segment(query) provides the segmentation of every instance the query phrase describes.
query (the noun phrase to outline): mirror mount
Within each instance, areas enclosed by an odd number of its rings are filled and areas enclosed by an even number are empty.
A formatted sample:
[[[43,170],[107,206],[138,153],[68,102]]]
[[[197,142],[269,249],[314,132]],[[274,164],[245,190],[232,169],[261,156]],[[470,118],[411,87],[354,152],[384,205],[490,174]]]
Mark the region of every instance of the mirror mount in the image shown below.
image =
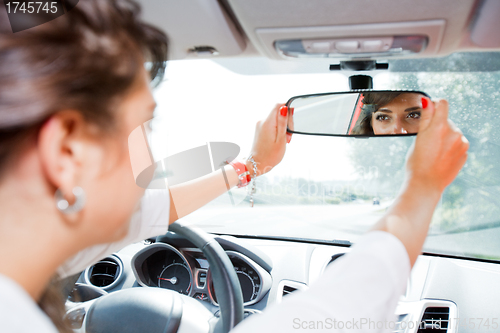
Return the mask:
[[[365,75],[353,75],[349,77],[349,87],[351,90],[366,89],[373,89],[373,79],[371,76]]]
[[[386,70],[390,67],[388,63],[378,63],[374,60],[359,60],[355,61],[340,61],[340,64],[334,64],[330,65],[330,71],[336,70],[359,71],[384,70]]]

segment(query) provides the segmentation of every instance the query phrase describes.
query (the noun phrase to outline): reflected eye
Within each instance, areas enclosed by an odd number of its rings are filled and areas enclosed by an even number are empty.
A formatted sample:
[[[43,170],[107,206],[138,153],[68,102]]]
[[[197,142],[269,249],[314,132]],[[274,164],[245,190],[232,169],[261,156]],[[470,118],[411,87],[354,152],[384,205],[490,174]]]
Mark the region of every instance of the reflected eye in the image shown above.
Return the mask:
[[[376,120],[378,121],[385,122],[383,121],[388,121],[392,118],[385,114],[377,114],[375,117]]]
[[[410,112],[407,116],[407,118],[418,119],[420,119],[421,115],[421,112],[419,111],[413,111],[415,112]]]

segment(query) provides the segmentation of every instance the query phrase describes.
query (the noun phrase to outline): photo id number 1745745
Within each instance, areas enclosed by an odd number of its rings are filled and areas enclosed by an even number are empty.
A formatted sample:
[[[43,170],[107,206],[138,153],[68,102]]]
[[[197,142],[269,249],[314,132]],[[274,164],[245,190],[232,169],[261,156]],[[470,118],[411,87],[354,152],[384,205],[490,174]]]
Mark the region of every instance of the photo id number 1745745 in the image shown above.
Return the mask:
[[[30,14],[49,13],[55,14],[58,10],[57,2],[51,1],[39,1],[35,2],[17,1],[5,1],[5,5],[8,13],[26,13]]]

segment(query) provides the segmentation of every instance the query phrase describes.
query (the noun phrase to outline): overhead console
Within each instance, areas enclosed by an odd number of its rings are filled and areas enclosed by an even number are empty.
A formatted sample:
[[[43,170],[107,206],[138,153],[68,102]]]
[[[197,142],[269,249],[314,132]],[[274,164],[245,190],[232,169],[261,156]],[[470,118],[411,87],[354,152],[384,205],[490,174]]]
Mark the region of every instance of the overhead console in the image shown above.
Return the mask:
[[[348,55],[355,57],[361,57],[382,55],[389,56],[419,53],[425,50],[429,40],[428,36],[420,35],[413,36],[399,36],[389,37],[385,36],[379,37],[362,37],[340,38],[312,39],[279,40],[274,43],[276,50],[282,55],[286,57],[306,58],[329,57],[333,58],[336,57],[342,58]]]
[[[274,58],[288,57],[303,58],[309,58],[313,57],[322,58],[329,57],[349,59],[353,57],[363,58],[370,57],[390,57],[395,56],[402,57],[420,53],[429,56],[436,55],[440,47],[446,24],[444,20],[431,20],[433,21],[369,24],[338,26],[279,28],[256,29],[256,33],[268,56]]]
[[[377,59],[419,57],[433,57],[452,53],[464,46],[468,29],[473,21],[474,14],[481,4],[474,0],[444,0],[440,1],[424,0],[418,2],[406,0],[399,1],[387,0],[372,1],[358,0],[340,0],[336,1],[320,0],[256,0],[252,1],[242,0],[221,0],[230,10],[252,45],[264,56],[273,59],[322,58],[334,58],[344,60],[356,58],[367,59]]]

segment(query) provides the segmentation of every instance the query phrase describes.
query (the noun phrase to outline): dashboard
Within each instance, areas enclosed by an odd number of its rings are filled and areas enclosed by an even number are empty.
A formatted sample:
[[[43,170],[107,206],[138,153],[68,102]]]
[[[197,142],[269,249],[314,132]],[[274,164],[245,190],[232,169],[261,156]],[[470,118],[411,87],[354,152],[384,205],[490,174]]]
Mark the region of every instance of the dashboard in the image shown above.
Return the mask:
[[[430,329],[435,332],[492,332],[492,325],[500,325],[500,311],[496,305],[500,296],[500,265],[492,262],[428,255],[420,255],[411,274],[406,292],[400,299],[396,312],[399,322],[407,321],[422,322],[424,329]],[[336,259],[350,251],[347,245],[332,245],[294,240],[262,239],[255,237],[240,238],[229,236],[215,236],[231,260],[241,285],[244,298],[245,317],[263,310],[270,305],[281,302],[286,295],[304,290],[321,276],[327,266],[334,263]],[[119,263],[120,271],[107,286],[98,287],[108,292],[137,287],[171,289],[195,299],[217,316],[219,309],[211,280],[210,267],[202,252],[187,241],[170,232],[152,242],[134,243],[111,256]],[[103,263],[110,262],[108,258],[86,269],[78,282],[87,283],[95,280],[92,275]],[[395,332],[408,333],[424,332],[418,327],[396,327]],[[490,326],[479,327],[471,322],[475,318],[488,320]],[[437,319],[447,322],[438,330],[432,328]]]
[[[132,259],[132,268],[139,284],[144,287],[158,287],[173,290],[200,300],[209,302],[218,307],[217,299],[213,285],[213,280],[208,262],[201,251],[195,248],[186,248],[178,249],[166,243],[156,243],[148,246],[138,252]],[[242,289],[244,305],[251,305],[261,300],[269,291],[272,279],[270,273],[242,253],[234,251],[226,251],[233,265]]]

